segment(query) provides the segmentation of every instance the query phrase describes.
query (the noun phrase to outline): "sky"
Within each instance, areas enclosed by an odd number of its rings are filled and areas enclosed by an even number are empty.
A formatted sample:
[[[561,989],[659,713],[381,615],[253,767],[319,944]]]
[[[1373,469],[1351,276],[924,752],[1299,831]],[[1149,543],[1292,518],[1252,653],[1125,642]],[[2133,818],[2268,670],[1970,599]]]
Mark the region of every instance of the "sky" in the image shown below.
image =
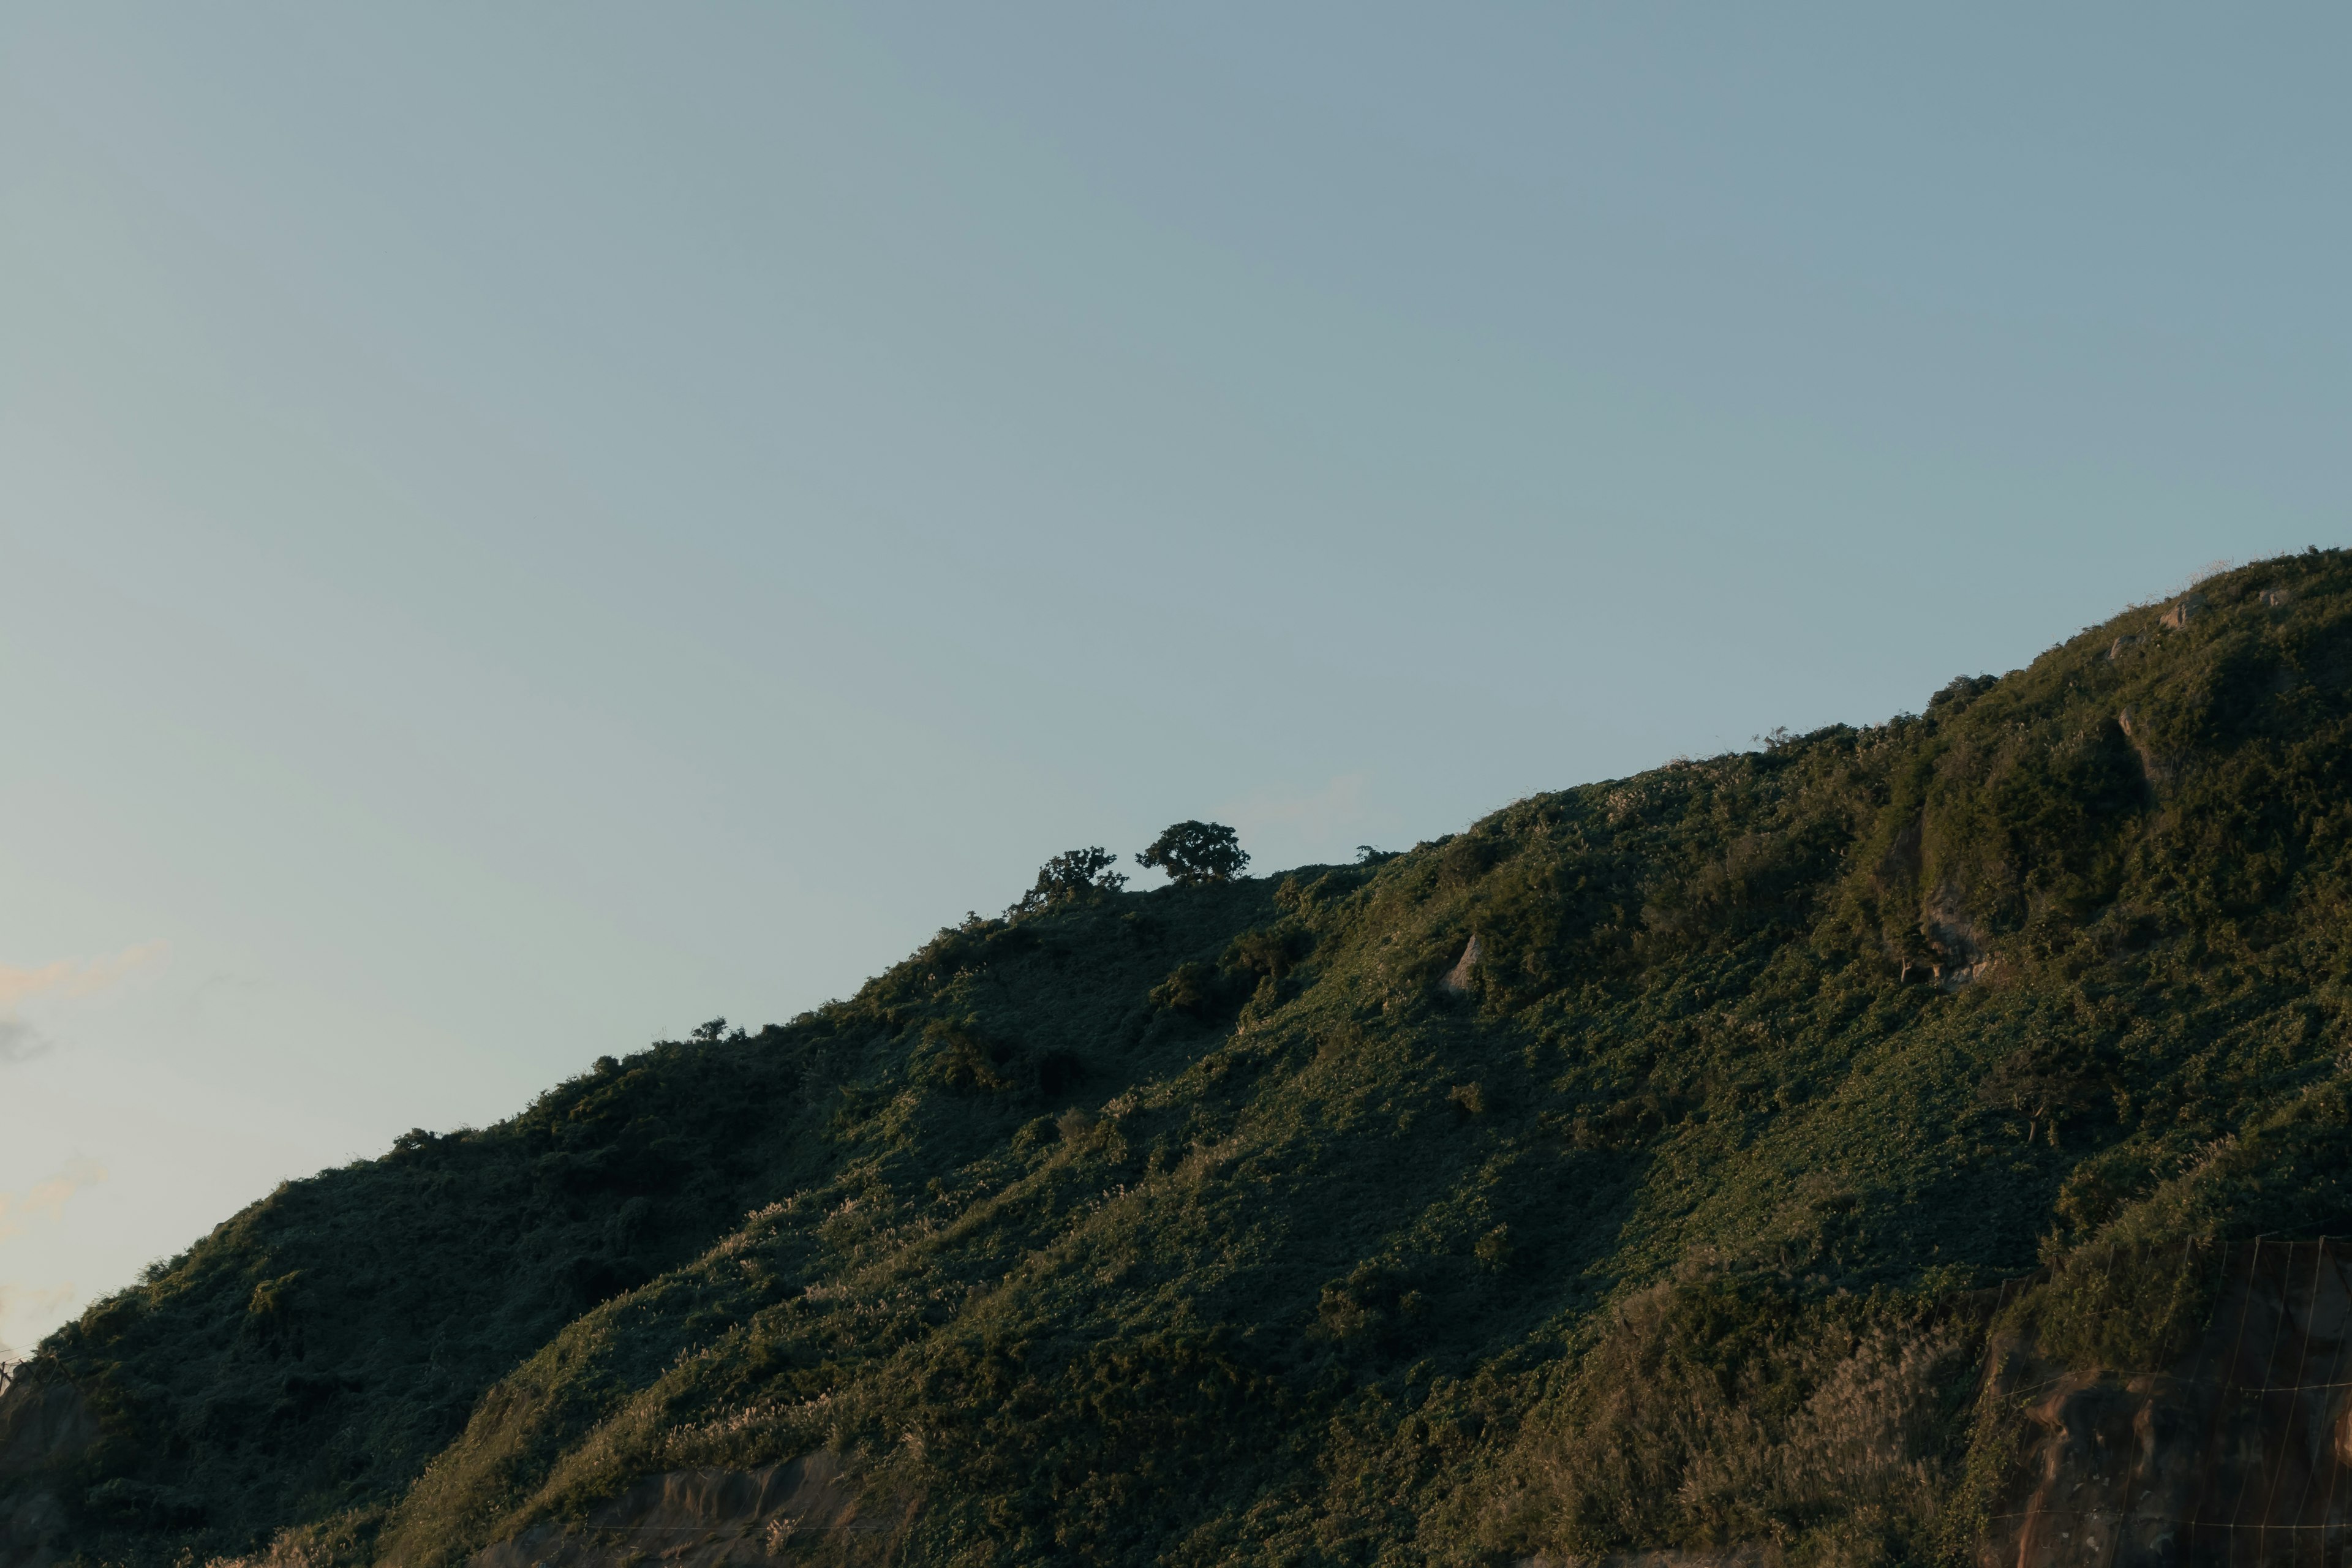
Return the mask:
[[[402,1130],[489,1124],[562,1078],[719,1015],[755,1027],[845,994],[969,910],[1003,910],[1054,852],[1099,843],[1127,856],[1178,818],[1230,822],[1263,871],[1440,837],[1519,796],[1917,708],[1953,675],[2018,668],[2062,637],[2226,562],[2347,541],[2352,11],[2326,6],[1803,6],[116,5],[0,5],[0,1343],[16,1352],[287,1179],[381,1152]]]

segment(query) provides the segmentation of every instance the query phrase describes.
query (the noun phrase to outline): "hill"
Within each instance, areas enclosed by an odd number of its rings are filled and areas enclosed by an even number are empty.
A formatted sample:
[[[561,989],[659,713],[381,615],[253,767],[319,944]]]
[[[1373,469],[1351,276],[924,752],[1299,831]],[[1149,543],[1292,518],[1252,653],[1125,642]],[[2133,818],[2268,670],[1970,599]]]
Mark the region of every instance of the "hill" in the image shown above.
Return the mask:
[[[2320,1387],[2352,1308],[2326,1250],[2279,1246],[2352,1227],[2352,1084],[2345,1074],[2352,917],[2352,558],[2334,551],[2257,563],[2071,637],[2018,672],[1954,680],[1917,713],[1517,802],[1456,836],[1365,863],[1143,893],[1066,888],[1003,920],[967,919],[846,1000],[756,1034],[717,1027],[593,1068],[492,1129],[403,1137],[385,1157],[287,1184],[55,1335],[0,1403],[0,1563],[616,1563],[635,1560],[1261,1564],[1554,1562],[1670,1547],[1745,1562],[2058,1561],[2051,1477],[2123,1487],[2091,1535],[2171,1562],[2222,1509],[2307,1550],[2334,1539],[2334,1406],[2230,1404],[2237,1387]],[[2194,1476],[2198,1499],[2156,1503],[2158,1474]],[[2295,1377],[2233,1361],[2258,1339]],[[2295,1447],[2294,1529],[2278,1479]]]

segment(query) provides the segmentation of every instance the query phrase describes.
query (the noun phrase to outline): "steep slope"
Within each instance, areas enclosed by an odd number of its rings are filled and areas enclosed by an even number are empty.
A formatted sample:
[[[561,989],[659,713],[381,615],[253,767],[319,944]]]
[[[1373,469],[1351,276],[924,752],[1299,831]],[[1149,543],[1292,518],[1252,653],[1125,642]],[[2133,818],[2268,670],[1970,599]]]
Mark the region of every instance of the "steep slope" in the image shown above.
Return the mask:
[[[96,1423],[0,1468],[40,1539],[99,1563],[278,1549],[282,1561],[403,1563],[621,1561],[640,1551],[953,1563],[1463,1562],[1735,1545],[1808,1562],[2018,1556],[2021,1475],[2054,1465],[2014,1397],[2021,1365],[2103,1389],[2216,1351],[2228,1239],[2347,1227],[2352,1102],[2342,1068],[2352,870],[2352,559],[2321,552],[2249,567],[2072,638],[2017,673],[1953,682],[1921,714],[1518,802],[1460,835],[1380,862],[1214,887],[1070,898],[1011,921],[967,921],[846,1001],[786,1025],[610,1059],[496,1129],[406,1140],[388,1157],[289,1185],[56,1337],[11,1401],[77,1399]]]

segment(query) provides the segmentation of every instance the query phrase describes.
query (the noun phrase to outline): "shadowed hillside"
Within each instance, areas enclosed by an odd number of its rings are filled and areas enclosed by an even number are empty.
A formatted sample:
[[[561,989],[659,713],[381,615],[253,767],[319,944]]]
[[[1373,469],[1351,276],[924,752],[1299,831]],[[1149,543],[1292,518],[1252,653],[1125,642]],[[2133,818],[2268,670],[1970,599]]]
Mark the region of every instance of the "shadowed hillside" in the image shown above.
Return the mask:
[[[0,1568],[65,1560],[159,1564],[275,1551],[278,1563],[837,1562],[1273,1564],[1556,1562],[1665,1547],[1796,1563],[2060,1560],[2024,1523],[2067,1417],[2032,1415],[2019,1390],[2063,1381],[2198,1426],[2239,1405],[2166,1392],[2236,1353],[2217,1321],[2321,1300],[2325,1258],[2274,1276],[2228,1243],[2351,1231],[2352,558],[2317,552],[2248,567],[2071,638],[2019,672],[1954,680],[1921,713],[1517,802],[1460,834],[1377,862],[1139,894],[1065,889],[1008,920],[967,920],[845,1001],[754,1034],[719,1029],[597,1066],[493,1129],[402,1138],[388,1156],[287,1185],[56,1335],[0,1405]],[[2116,1563],[2203,1561],[2126,1480],[2112,1507],[2153,1520]],[[2252,1497],[2272,1475],[2261,1441],[2217,1459],[2185,1437],[2167,1474],[2233,1464],[2221,1496]],[[2338,1459],[2318,1405],[2297,1493]],[[2337,1347],[2339,1330],[2298,1320],[2292,1343]]]

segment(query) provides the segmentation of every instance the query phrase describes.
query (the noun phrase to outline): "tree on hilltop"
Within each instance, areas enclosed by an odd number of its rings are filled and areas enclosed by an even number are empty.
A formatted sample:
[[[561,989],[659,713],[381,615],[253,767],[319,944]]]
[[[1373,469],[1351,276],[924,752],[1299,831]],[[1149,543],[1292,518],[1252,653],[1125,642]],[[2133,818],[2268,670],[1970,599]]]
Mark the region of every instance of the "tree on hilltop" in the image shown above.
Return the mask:
[[[1009,919],[1120,890],[1128,880],[1124,875],[1108,869],[1117,858],[1100,846],[1070,850],[1052,858],[1040,868],[1034,886],[1008,910]]]
[[[1161,868],[1180,886],[1226,883],[1244,870],[1250,857],[1239,847],[1234,829],[1223,825],[1190,820],[1170,826],[1147,849],[1135,858],[1141,867]]]

